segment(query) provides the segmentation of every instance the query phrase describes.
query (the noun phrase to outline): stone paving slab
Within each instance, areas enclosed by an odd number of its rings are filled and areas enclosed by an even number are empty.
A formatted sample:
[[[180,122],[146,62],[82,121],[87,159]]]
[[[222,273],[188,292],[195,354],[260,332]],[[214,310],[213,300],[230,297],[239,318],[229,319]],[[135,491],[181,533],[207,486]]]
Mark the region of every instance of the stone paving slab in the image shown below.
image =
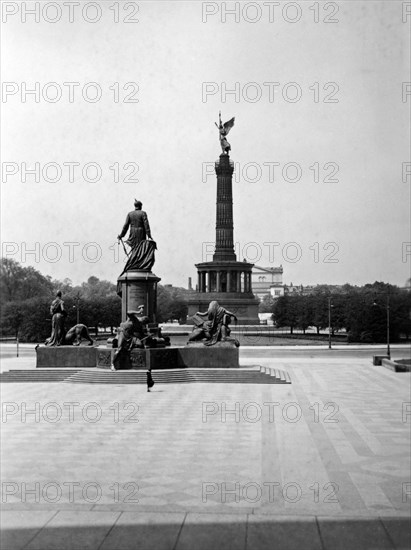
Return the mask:
[[[400,548],[405,550],[411,548],[411,517],[405,519],[393,518],[381,518],[381,520],[387,533],[395,548]]]
[[[62,511],[55,515],[47,524],[24,548],[28,550],[55,550],[59,549],[84,550],[93,550],[101,545],[108,534],[112,526],[121,513],[111,512]]]
[[[247,531],[247,547],[257,550],[265,550],[269,548],[285,548],[288,550],[318,550],[322,548],[321,540],[316,519],[315,517],[305,518],[285,517],[279,517],[273,518],[250,516]]]
[[[122,514],[103,543],[99,550],[133,550],[136,548],[145,548],[155,550],[166,550],[174,548],[186,516],[186,513],[135,513],[127,512]]]
[[[4,550],[8,550],[24,548],[40,531],[58,512],[49,510],[17,511],[3,510],[0,515],[1,533],[0,547]]]
[[[233,550],[245,547],[247,524],[247,516],[244,514],[232,516],[227,516],[215,514],[197,514],[189,513],[186,519],[176,546],[176,550],[190,550],[194,548],[197,550],[208,550],[211,548],[218,548],[222,550]]]
[[[388,535],[381,521],[374,519],[360,519],[350,520],[347,518],[324,518],[320,518],[318,521],[324,548],[333,548],[333,550],[344,550],[351,548],[358,550],[389,550],[393,548],[393,544]]]

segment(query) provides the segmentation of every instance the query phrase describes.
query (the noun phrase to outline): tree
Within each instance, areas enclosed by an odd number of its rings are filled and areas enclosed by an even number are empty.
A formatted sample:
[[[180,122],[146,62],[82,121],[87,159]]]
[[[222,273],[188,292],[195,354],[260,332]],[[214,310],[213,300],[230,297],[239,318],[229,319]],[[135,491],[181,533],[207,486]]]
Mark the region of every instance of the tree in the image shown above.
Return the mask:
[[[278,327],[290,327],[291,334],[293,334],[293,330],[297,325],[297,308],[298,296],[286,296],[282,296],[276,300],[274,305],[273,320],[277,328]]]
[[[102,322],[104,326],[110,327],[111,334],[113,334],[113,328],[119,326],[121,319],[121,300],[119,296],[115,295],[110,295],[105,298],[102,307],[101,311],[102,317]]]
[[[22,267],[19,263],[12,259],[8,258],[0,258],[0,293],[3,304],[9,301],[24,300],[37,296],[45,296],[53,291],[53,284],[50,277],[45,277],[38,271],[32,267]]]
[[[297,296],[292,298],[296,300],[296,323],[298,328],[303,330],[304,335],[306,330],[312,323],[312,310],[310,301],[309,296]]]
[[[19,336],[20,329],[24,318],[24,306],[22,302],[18,302],[8,301],[1,309],[1,328],[2,334],[7,335]]]
[[[186,321],[188,310],[187,299],[189,292],[185,289],[177,287],[158,285],[157,300],[157,321],[161,323],[174,319],[178,319],[180,323],[184,323]]]
[[[316,327],[317,331],[317,334],[319,334],[321,329],[328,327],[328,297],[325,293],[321,292],[316,292],[310,296],[310,302],[312,310],[312,326]]]
[[[9,302],[2,308],[1,319],[2,333],[10,335],[19,336],[21,340],[31,342],[43,342],[50,335],[51,329],[51,317],[49,311],[50,302],[45,297],[35,297],[27,300],[15,302]]]
[[[263,298],[259,305],[259,312],[262,313],[271,313],[274,311],[274,307],[275,301],[273,297],[269,294],[268,294],[263,297]]]
[[[86,299],[97,296],[104,297],[116,295],[117,291],[117,287],[112,283],[106,280],[99,280],[96,276],[92,276],[88,278],[87,282],[83,283],[80,288],[81,295]]]
[[[331,296],[331,327],[332,335],[345,327],[346,323],[345,310],[345,305],[346,297],[342,294],[336,294]]]
[[[18,299],[18,293],[21,281],[24,276],[24,270],[14,259],[2,258],[0,261],[0,288],[2,303]]]

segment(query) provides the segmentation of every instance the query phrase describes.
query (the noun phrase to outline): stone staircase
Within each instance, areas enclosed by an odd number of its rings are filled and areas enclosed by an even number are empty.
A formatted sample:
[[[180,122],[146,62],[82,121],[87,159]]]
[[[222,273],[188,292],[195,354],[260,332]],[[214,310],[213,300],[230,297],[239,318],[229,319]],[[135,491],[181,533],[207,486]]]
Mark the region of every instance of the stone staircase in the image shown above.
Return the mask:
[[[258,366],[250,368],[229,369],[195,368],[159,370],[152,370],[152,377],[157,384],[204,383],[237,383],[260,384],[292,384],[287,372],[275,368]],[[90,369],[79,369],[45,368],[41,369],[11,370],[0,374],[0,383],[64,382],[68,383],[103,384],[146,384],[146,370],[132,370],[112,372],[111,370],[94,368]]]

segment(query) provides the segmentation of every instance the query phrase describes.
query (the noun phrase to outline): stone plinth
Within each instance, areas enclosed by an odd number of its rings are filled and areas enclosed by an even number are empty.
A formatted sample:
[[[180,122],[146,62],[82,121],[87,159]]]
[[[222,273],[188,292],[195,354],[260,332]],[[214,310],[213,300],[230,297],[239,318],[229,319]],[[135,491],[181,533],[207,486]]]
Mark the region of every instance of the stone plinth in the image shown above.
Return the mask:
[[[117,292],[122,300],[122,322],[126,321],[126,315],[127,311],[136,311],[140,305],[144,305],[144,313],[149,319],[149,323],[156,323],[157,284],[161,279],[150,271],[128,271],[118,278]]]
[[[239,348],[235,346],[233,342],[218,342],[212,346],[206,346],[201,342],[191,342],[183,348],[178,348],[178,356],[179,368],[193,368],[197,367],[206,368],[239,368]]]
[[[391,370],[398,373],[409,372],[411,371],[411,365],[402,363],[392,360],[388,358],[383,358],[381,362],[382,366]]]
[[[382,364],[382,360],[385,359],[389,359],[391,358],[387,355],[374,355],[373,358],[373,365],[381,366]]]
[[[144,369],[161,370],[181,368],[239,368],[239,349],[231,342],[219,342],[212,346],[205,346],[200,342],[194,342],[183,347],[151,349],[134,349],[131,353],[131,359],[132,369]],[[114,351],[114,349],[108,348],[97,348],[97,367],[102,368],[110,368]]]
[[[177,347],[142,349],[134,349],[131,353],[131,359],[132,369],[145,369],[160,370],[182,368],[239,368],[239,351],[233,342],[219,342],[212,346],[205,346],[200,342],[193,342],[184,347]],[[71,346],[51,347],[42,346],[37,349],[37,368],[100,368],[110,369],[114,352],[113,348],[104,346],[94,347],[75,347]]]
[[[150,369],[171,369],[178,368],[178,348],[152,348],[150,349],[133,349],[131,353],[131,359],[132,369],[141,369],[145,370]],[[102,368],[110,368],[115,350],[115,349],[107,347],[97,348],[97,354],[96,358],[97,362],[97,367]]]
[[[91,346],[84,347],[82,346],[61,346],[55,347],[39,346],[36,351],[36,368],[70,368],[74,367],[79,368],[96,368],[96,351],[98,348]]]

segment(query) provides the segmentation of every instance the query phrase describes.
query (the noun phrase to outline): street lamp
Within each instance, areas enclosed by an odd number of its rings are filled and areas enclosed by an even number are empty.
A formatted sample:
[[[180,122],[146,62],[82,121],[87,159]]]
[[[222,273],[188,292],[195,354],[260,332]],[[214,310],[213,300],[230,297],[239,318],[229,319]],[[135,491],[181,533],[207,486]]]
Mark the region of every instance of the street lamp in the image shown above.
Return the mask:
[[[391,358],[390,347],[390,299],[389,294],[387,294],[386,301],[386,334],[387,348],[387,352],[386,352],[389,359]],[[378,306],[379,304],[375,301],[374,300],[373,306]]]
[[[78,294],[75,296],[76,301],[76,305],[72,307],[76,309],[76,324],[79,324],[79,309],[80,293],[76,293]]]
[[[329,346],[328,344],[329,349],[332,349],[331,340],[331,308],[334,307],[331,302],[331,296],[329,296],[328,299],[328,323],[329,341]]]

